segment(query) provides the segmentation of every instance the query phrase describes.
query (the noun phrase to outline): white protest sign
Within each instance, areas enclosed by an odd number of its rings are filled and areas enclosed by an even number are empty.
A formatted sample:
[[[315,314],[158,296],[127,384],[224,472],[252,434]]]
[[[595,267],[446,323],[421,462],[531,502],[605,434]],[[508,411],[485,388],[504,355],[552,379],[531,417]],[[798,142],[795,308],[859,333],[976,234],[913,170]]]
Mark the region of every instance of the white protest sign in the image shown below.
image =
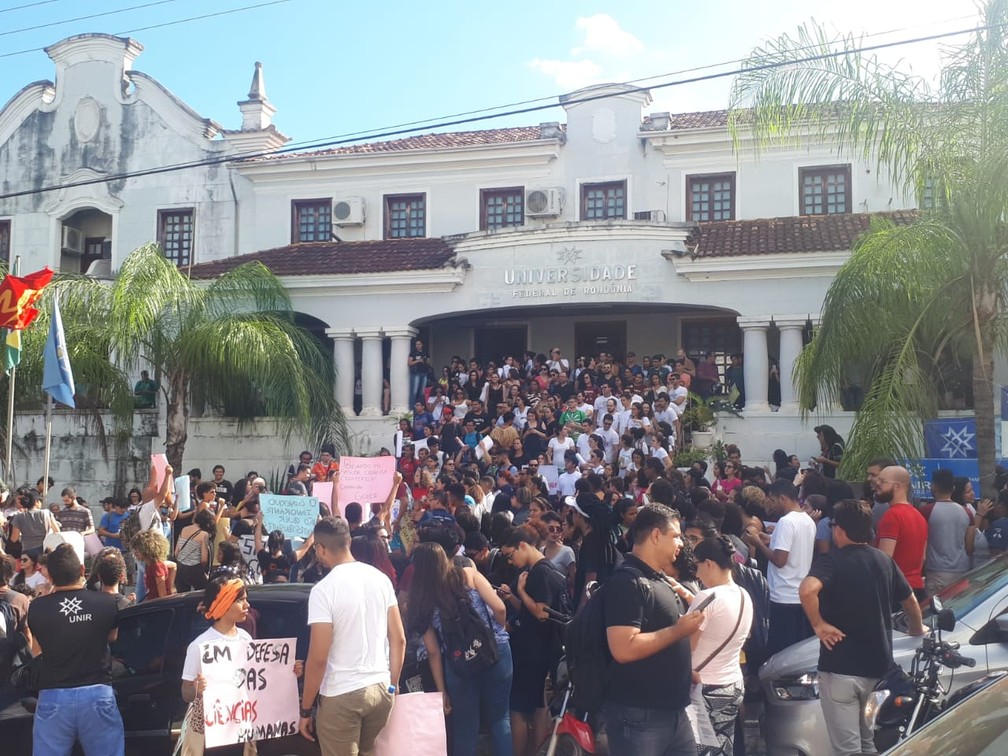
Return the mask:
[[[489,436],[484,436],[479,442],[475,449],[477,460],[482,460],[490,451],[494,444],[493,439]]]
[[[238,537],[238,542],[243,558],[255,577],[257,582],[261,582],[261,576],[255,544],[255,536],[251,534],[246,534]]]
[[[178,510],[184,512],[190,510],[192,506],[191,497],[191,483],[189,475],[185,475],[175,478],[175,498]]]
[[[298,694],[297,679],[293,672],[296,649],[296,638],[245,641],[227,640],[212,641],[201,644],[201,673],[207,682],[203,696],[205,727],[205,744],[207,748],[294,735],[298,730]]]
[[[260,494],[259,501],[263,516],[264,529],[267,533],[276,530],[281,530],[287,538],[306,538],[313,530],[318,519],[319,507],[319,499],[315,497],[289,496],[270,494]]]
[[[428,441],[427,437],[422,439],[410,442],[414,448],[414,457],[416,457],[417,453],[420,449],[428,449]]]
[[[359,502],[367,512],[368,504],[375,502],[385,502],[393,484],[396,461],[393,456],[384,456],[363,458],[343,456],[340,461],[341,466],[338,487],[338,503],[340,516],[344,516],[345,506],[352,502]]]
[[[399,459],[402,455],[403,439],[403,433],[401,430],[395,432],[395,457]]]
[[[332,513],[332,504],[333,484],[331,481],[321,482],[315,482],[312,486],[311,493],[320,503],[326,507],[330,514]]]
[[[558,489],[558,470],[555,466],[549,465],[540,465],[539,470],[539,474],[547,484],[548,490],[550,496],[556,496]]]

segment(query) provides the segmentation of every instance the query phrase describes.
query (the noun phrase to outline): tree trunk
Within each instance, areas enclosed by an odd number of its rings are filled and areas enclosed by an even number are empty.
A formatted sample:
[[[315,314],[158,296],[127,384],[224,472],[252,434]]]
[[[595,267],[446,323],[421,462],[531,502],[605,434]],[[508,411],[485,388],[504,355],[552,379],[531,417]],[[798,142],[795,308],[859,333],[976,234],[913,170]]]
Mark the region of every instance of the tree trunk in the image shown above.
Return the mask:
[[[187,441],[187,433],[189,414],[189,386],[187,376],[181,371],[170,375],[169,379],[166,424],[166,456],[178,476],[182,474],[182,464],[185,446]]]
[[[996,499],[998,493],[995,486],[996,451],[995,444],[995,403],[993,377],[993,344],[984,344],[984,358],[974,354],[973,373],[974,410],[976,426],[976,439],[980,486],[983,497]]]

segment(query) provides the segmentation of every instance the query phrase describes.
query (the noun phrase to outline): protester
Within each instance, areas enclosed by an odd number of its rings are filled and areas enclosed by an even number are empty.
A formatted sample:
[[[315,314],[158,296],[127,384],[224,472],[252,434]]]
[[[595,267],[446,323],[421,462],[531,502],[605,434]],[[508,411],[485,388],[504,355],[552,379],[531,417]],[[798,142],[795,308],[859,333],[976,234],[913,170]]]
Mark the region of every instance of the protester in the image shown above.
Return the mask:
[[[926,595],[922,571],[925,559],[928,534],[928,525],[922,514],[910,504],[910,476],[906,468],[892,466],[883,469],[875,483],[875,498],[890,506],[880,519],[876,533],[876,546],[885,553],[892,557],[903,573],[919,601],[925,601]]]
[[[118,607],[114,597],[102,592],[89,591],[84,586],[84,565],[71,544],[61,544],[48,554],[46,566],[53,585],[53,593],[33,599],[28,610],[28,624],[33,640],[33,653],[40,655],[39,690],[33,730],[33,753],[37,756],[65,756],[70,753],[78,741],[86,754],[124,755],[124,728],[111,684],[111,660],[106,645],[117,638]]]
[[[920,607],[905,577],[889,555],[868,545],[871,534],[871,512],[864,502],[846,500],[838,503],[833,510],[834,540],[837,548],[817,558],[800,588],[802,606],[820,642],[818,669],[820,699],[833,753],[837,756],[875,752],[872,732],[862,714],[876,684],[892,665],[892,606],[900,602],[907,617],[908,635],[924,635]]]
[[[167,561],[169,543],[159,530],[145,530],[136,534],[131,541],[131,547],[138,564],[142,564],[144,573],[143,579],[145,591],[144,598],[149,599],[167,596],[174,592],[176,569],[175,563]]]
[[[377,737],[388,721],[404,661],[405,635],[394,590],[387,576],[371,566],[356,562],[350,551],[350,534],[346,522],[340,518],[328,517],[319,521],[314,528],[315,557],[330,570],[329,574],[313,587],[309,599],[308,618],[311,634],[301,705],[299,730],[307,739],[318,741],[323,756],[340,756],[354,753],[371,754]],[[317,720],[312,722],[312,711],[317,702]],[[386,637],[389,644],[374,641]]]

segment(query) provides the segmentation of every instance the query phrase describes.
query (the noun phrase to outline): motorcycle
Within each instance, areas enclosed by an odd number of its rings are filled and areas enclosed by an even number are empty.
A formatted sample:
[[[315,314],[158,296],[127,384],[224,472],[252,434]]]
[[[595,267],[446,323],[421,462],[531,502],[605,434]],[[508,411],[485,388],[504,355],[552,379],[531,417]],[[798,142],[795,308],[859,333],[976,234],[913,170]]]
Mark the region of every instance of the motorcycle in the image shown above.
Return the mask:
[[[948,706],[948,690],[938,677],[944,668],[954,670],[963,667],[974,667],[977,661],[959,654],[959,643],[943,641],[942,632],[951,632],[955,626],[955,618],[951,610],[943,609],[939,598],[933,597],[932,604],[935,612],[931,630],[924,636],[921,646],[916,650],[909,674],[895,664],[877,684],[864,710],[864,716],[873,730],[898,730],[897,742],[902,740],[934,718]]]

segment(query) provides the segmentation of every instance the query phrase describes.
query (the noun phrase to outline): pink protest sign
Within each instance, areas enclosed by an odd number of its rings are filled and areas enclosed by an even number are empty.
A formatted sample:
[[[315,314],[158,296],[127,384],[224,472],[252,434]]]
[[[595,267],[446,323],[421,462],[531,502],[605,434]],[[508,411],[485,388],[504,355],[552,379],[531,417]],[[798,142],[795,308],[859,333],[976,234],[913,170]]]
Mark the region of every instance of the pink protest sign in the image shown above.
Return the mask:
[[[168,465],[167,455],[163,454],[155,454],[151,455],[152,464],[155,469],[155,477],[154,484],[156,488],[159,488],[164,478],[165,472]]]
[[[362,458],[342,456],[340,460],[340,470],[337,493],[338,497],[339,514],[343,516],[346,505],[351,502],[361,503],[367,512],[367,505],[376,502],[385,502],[393,484],[396,461],[394,457],[388,456]]]
[[[325,506],[328,511],[332,514],[332,505],[333,483],[328,481],[324,482],[315,482],[312,486],[312,496],[318,499],[319,503]]]
[[[411,754],[411,756],[441,756],[447,752],[447,740],[443,710],[443,701],[441,693],[407,693],[396,696],[391,715],[386,726],[381,732],[375,744],[375,753],[379,756],[398,756],[402,754]]]
[[[293,735],[297,733],[299,704],[297,679],[293,672],[296,638],[245,641],[226,640],[201,643],[201,674],[206,678],[206,688],[203,694],[206,748]]]

